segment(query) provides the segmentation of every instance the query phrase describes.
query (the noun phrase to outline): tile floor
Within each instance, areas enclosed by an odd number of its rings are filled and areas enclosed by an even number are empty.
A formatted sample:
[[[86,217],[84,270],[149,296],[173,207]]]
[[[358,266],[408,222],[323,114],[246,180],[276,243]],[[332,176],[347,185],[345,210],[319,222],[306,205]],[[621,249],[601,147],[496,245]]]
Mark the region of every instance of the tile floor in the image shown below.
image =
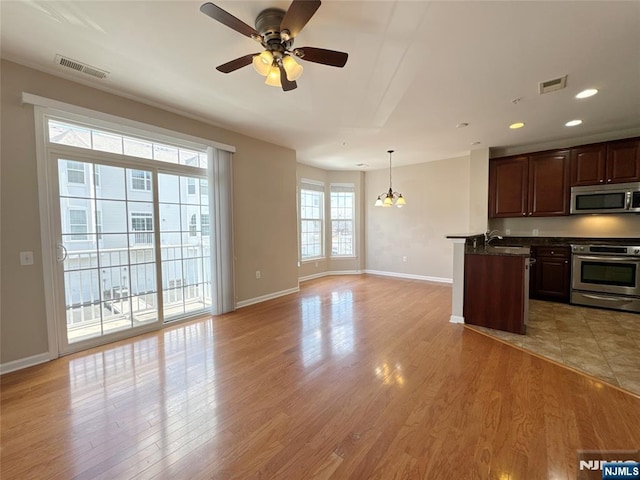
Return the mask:
[[[468,326],[517,346],[589,374],[640,396],[640,314],[622,312],[576,306],[564,304],[531,300],[526,336],[480,327]]]

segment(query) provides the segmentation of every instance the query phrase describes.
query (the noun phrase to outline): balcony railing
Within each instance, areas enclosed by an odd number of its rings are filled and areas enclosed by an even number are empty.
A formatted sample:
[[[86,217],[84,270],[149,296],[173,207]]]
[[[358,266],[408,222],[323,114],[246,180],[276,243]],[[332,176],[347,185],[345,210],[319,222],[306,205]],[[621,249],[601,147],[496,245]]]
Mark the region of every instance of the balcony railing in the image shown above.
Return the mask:
[[[155,250],[152,245],[121,248],[69,251],[64,263],[67,322],[69,341],[75,341],[101,334],[109,330],[129,328],[140,324],[156,322],[158,315]],[[210,278],[210,249],[206,246],[196,245],[161,245],[163,299],[164,319],[205,310],[211,307]],[[153,232],[135,232],[136,242],[150,239],[149,243],[153,244]],[[145,272],[144,278],[130,278],[141,271]]]

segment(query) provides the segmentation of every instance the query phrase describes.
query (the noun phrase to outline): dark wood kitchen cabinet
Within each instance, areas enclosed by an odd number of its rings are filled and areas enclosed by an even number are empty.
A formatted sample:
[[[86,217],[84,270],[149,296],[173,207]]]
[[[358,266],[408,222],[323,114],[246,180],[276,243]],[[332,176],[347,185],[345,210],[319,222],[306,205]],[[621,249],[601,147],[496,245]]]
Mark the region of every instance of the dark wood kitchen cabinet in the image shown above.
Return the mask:
[[[489,174],[489,218],[535,216],[556,216],[569,214],[569,194],[570,154],[569,150],[555,150],[527,155],[490,159]]]
[[[532,249],[532,258],[536,260],[532,265],[530,283],[530,297],[536,299],[548,300],[568,303],[570,292],[571,260],[571,255],[570,248],[566,246],[534,246]]]
[[[581,186],[614,183],[623,183],[640,181],[640,139],[636,138],[571,148],[571,186]]]

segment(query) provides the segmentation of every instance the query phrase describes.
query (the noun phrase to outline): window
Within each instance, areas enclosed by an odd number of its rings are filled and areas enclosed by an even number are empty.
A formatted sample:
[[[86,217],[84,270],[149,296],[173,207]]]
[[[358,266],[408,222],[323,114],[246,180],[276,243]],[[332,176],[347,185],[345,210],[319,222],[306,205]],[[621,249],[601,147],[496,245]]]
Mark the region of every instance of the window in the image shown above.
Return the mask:
[[[209,236],[210,234],[210,230],[209,215],[207,214],[201,214],[201,234],[204,236]]]
[[[103,231],[102,222],[102,212],[98,210],[96,212],[96,229],[97,239],[100,240],[102,239],[102,229]]]
[[[300,243],[301,253],[302,260],[315,258],[323,256],[323,221],[324,199],[324,185],[302,179],[300,191],[300,211],[301,225],[300,229],[301,235]]]
[[[134,233],[134,240],[135,244],[153,244],[153,217],[151,213],[143,212],[131,212],[131,229]]]
[[[334,256],[354,256],[354,215],[355,191],[353,185],[331,185],[330,190],[331,230],[331,243],[332,249],[331,254]]]
[[[98,165],[94,165],[94,186],[96,187],[100,187],[100,179],[101,181],[100,172],[100,166]]]
[[[190,236],[196,236],[197,234],[197,221],[196,214],[192,214],[190,218],[189,226],[189,230]]]
[[[87,240],[88,225],[87,224],[87,214],[85,210],[79,209],[69,209],[69,230],[72,234],[70,238],[73,240]]]
[[[78,162],[67,160],[67,179],[68,183],[85,184],[85,171],[83,162]]]
[[[86,126],[54,120],[49,120],[48,124],[49,130],[49,141],[53,143],[118,154],[123,154],[134,157],[151,159],[163,162],[200,167],[201,168],[208,168],[207,155],[205,151],[195,151],[145,139],[135,138],[104,130]]]
[[[187,178],[187,194],[191,195],[195,195],[196,193],[196,179],[194,178]]]
[[[151,191],[152,187],[151,172],[147,171],[131,170],[131,189],[136,190]]]

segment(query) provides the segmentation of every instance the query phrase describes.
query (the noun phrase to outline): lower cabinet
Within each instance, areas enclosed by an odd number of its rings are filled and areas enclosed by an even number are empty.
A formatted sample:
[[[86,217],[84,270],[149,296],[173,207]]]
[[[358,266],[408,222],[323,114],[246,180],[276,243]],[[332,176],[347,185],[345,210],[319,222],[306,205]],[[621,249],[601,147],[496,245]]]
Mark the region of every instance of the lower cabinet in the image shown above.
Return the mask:
[[[525,334],[525,323],[528,313],[528,301],[529,257],[521,256],[466,254],[465,258],[464,275],[464,299],[463,312],[465,323],[521,334]]]
[[[532,249],[532,258],[535,258],[535,262],[532,266],[530,282],[530,297],[536,299],[547,300],[568,303],[570,294],[571,256],[570,248],[563,246],[556,247],[542,246],[534,246]]]

